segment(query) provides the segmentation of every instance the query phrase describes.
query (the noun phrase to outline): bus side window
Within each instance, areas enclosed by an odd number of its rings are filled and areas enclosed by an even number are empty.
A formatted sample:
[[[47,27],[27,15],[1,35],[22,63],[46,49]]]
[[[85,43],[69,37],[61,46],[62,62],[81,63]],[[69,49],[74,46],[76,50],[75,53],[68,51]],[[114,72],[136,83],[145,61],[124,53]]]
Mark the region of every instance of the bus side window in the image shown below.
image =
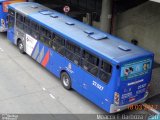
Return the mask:
[[[16,26],[21,29],[23,30],[25,28],[23,26],[24,18],[21,14],[17,13],[16,16],[16,20],[17,18],[16,22]]]
[[[65,45],[65,40],[58,36],[54,34],[52,36],[52,46],[51,44],[52,49],[63,55],[64,55],[65,51],[65,48],[64,50],[65,47],[64,48]]]
[[[32,21],[29,23],[32,25],[30,25],[32,29],[38,32],[39,30],[39,25],[36,23]]]
[[[50,40],[51,38],[51,32],[45,28],[41,27],[40,28],[40,34],[44,36],[49,38]]]
[[[15,21],[14,17],[9,15],[8,21],[9,21],[8,27],[10,28],[14,27],[14,23]]]
[[[40,40],[43,44],[45,38],[44,37],[46,33],[45,29],[42,27],[40,27]]]
[[[11,9],[8,10],[9,15],[13,16],[14,18],[15,15],[15,11]]]
[[[51,37],[51,33],[48,29],[41,27],[40,28],[40,41],[44,43],[45,45],[50,46],[49,41],[50,43]]]
[[[8,12],[9,16],[8,17],[8,28],[10,28],[14,27],[15,17],[15,11],[11,9],[9,9]]]
[[[24,18],[21,14],[17,13],[16,15],[16,19],[21,22],[24,22]]]
[[[80,61],[80,55],[81,49],[77,46],[72,43],[71,43],[67,41],[66,44],[66,51],[65,55],[68,59],[72,61],[76,64],[79,65]]]
[[[32,29],[28,29],[30,30],[30,35],[37,40],[39,39],[39,33],[36,31]]]
[[[39,39],[39,25],[36,23],[32,21],[30,21],[30,26],[31,36],[35,38],[36,40]]]
[[[98,72],[99,58],[93,55],[86,51],[83,52],[82,66],[85,70],[91,73],[92,75],[97,76]]]
[[[27,24],[25,25],[30,26],[30,19],[26,17],[24,17],[24,24]]]
[[[29,34],[31,33],[30,28],[30,22],[29,18],[25,17],[24,18],[24,31]]]
[[[51,39],[51,34],[52,34],[48,29],[46,32],[46,37],[50,39]]]
[[[99,77],[103,82],[108,83],[111,77],[112,68],[112,64],[111,66],[108,62],[102,61],[100,72]]]

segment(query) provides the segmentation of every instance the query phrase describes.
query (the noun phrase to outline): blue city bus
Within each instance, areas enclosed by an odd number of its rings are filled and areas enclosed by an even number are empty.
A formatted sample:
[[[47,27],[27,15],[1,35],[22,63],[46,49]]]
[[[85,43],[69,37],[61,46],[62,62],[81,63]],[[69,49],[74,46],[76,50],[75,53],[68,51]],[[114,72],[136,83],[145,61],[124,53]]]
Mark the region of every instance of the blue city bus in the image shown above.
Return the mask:
[[[7,1],[5,0],[0,0],[0,32],[3,32],[7,30],[7,25],[6,21],[7,17],[7,12],[4,11],[3,6],[3,2]]]
[[[25,53],[30,56],[48,70],[60,79],[64,88],[68,90],[72,88],[73,89],[88,99],[101,108],[110,113],[114,113],[128,108],[130,105],[142,103],[147,99],[148,91],[147,91],[149,83],[151,79],[152,70],[154,54],[150,52],[114,36],[103,32],[97,29],[86,24],[71,18],[65,15],[50,9],[44,6],[37,3],[31,2],[17,3],[9,5],[9,27],[7,32],[7,36],[10,41],[17,46],[21,53]]]
[[[4,32],[7,31],[7,17],[8,9],[7,9],[9,4],[17,2],[22,2],[23,1],[24,2],[26,0],[0,0],[0,32]]]

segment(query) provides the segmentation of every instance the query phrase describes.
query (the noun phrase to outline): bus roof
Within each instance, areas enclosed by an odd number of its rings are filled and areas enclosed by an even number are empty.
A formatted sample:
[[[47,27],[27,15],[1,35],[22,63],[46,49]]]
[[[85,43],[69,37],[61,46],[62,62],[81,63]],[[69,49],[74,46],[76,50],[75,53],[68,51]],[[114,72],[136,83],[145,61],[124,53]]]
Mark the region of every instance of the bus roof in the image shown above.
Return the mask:
[[[113,63],[118,63],[126,61],[135,58],[152,54],[152,53],[125,41],[121,40],[121,39],[107,33],[105,33],[99,30],[84,23],[80,22],[65,15],[50,9],[41,5],[37,3],[29,2],[25,2],[21,3],[15,3],[8,6],[26,15],[37,22],[41,24],[49,29],[54,31],[54,32],[59,34],[65,36],[65,38],[71,40],[75,43],[80,45],[86,49],[90,50],[93,53]]]

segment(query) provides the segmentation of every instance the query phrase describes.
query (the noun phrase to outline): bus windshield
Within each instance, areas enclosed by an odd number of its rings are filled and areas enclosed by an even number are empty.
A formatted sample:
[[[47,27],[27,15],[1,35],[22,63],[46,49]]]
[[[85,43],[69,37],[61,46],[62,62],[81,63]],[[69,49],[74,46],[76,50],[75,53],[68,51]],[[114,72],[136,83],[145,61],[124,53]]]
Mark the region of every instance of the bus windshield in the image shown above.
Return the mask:
[[[124,64],[121,68],[121,80],[124,81],[137,77],[147,74],[151,68],[152,60],[150,59],[144,59],[146,60],[142,60],[129,63],[128,64]]]

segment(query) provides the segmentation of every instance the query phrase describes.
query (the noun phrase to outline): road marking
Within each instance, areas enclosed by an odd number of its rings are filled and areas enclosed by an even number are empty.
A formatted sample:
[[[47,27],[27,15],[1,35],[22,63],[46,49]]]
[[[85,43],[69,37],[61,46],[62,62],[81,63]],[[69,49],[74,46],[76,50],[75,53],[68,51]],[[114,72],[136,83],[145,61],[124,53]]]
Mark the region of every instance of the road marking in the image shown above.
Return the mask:
[[[1,47],[0,50],[2,53],[4,51]]]
[[[51,98],[55,99],[55,97],[51,94],[49,94]]]
[[[44,87],[42,87],[42,90],[48,92],[50,96],[52,99],[56,99],[54,95],[53,95]]]
[[[148,105],[145,103],[141,105],[143,105],[143,106],[152,112],[156,114],[160,114],[160,112],[155,109],[149,105]]]
[[[42,87],[43,91],[46,91],[46,88]]]

